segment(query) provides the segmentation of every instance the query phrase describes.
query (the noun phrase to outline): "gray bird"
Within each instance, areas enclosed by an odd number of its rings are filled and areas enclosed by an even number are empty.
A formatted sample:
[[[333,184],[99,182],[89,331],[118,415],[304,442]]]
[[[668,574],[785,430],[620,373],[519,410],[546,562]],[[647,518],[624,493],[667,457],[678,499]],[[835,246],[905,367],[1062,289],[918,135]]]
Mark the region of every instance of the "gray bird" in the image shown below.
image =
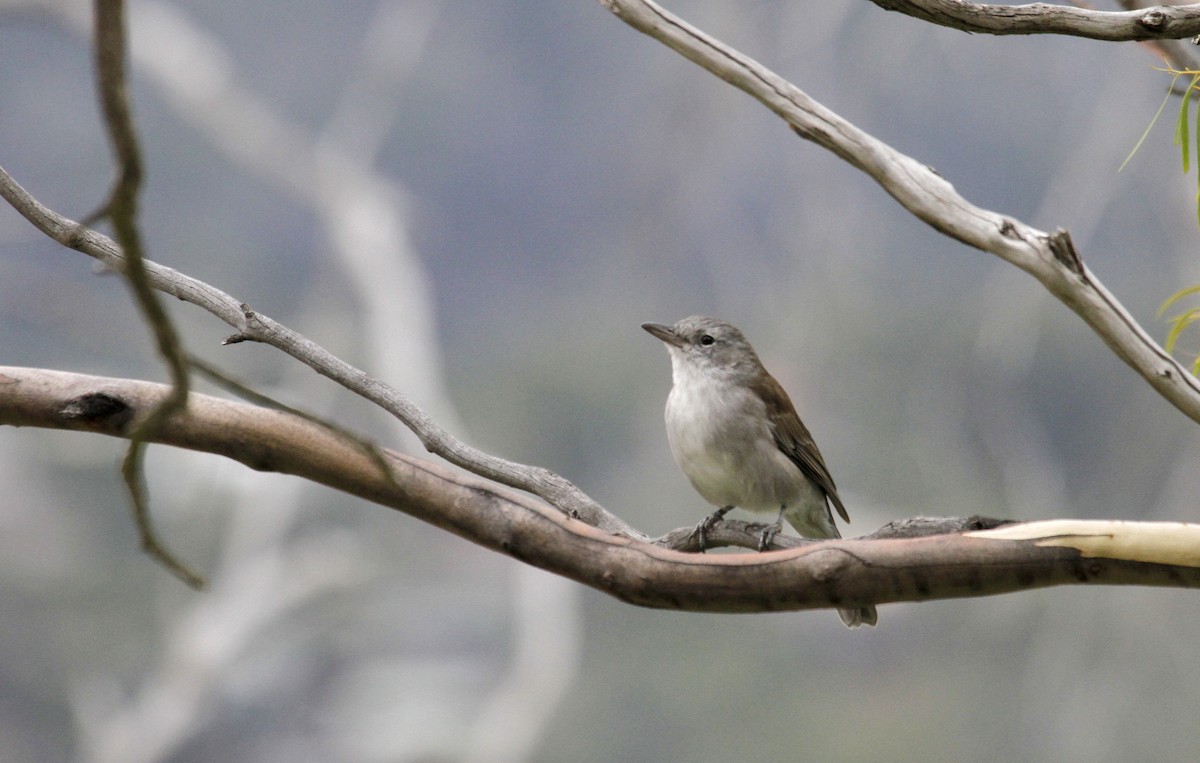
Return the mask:
[[[700,495],[718,509],[696,527],[703,548],[705,532],[734,507],[760,513],[778,512],[777,520],[763,531],[759,549],[764,549],[781,529],[784,517],[801,536],[816,539],[841,538],[832,516],[830,504],[847,523],[849,517],[817,446],[781,385],[766,371],[752,346],[735,326],[707,316],[691,316],[670,327],[648,322],[641,327],[665,343],[672,362],[673,386],[667,400],[665,417],[668,440],[675,460]],[[838,610],[842,620],[848,627],[877,624],[875,606]]]

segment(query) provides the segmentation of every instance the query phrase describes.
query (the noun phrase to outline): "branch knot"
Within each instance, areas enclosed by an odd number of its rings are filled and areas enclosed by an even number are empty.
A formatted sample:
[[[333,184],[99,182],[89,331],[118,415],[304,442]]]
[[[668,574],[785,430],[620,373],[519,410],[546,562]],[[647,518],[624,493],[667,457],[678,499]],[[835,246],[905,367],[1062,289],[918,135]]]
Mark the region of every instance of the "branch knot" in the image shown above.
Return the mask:
[[[133,415],[134,409],[122,399],[105,393],[90,393],[70,399],[59,413],[64,419],[81,421],[90,425],[101,426],[119,432],[125,429]]]
[[[1162,9],[1155,8],[1142,15],[1138,20],[1138,24],[1148,30],[1157,32],[1163,30],[1169,22],[1168,14]]]

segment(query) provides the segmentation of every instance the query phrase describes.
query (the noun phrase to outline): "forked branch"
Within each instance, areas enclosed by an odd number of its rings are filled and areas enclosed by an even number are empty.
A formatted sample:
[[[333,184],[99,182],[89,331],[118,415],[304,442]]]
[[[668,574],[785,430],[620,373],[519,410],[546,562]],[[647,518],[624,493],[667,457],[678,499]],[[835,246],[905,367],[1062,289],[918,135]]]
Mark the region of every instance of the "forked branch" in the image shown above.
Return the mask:
[[[341,385],[371,401],[398,418],[416,434],[426,449],[454,464],[495,481],[533,493],[567,513],[607,531],[642,538],[636,530],[606,510],[564,478],[544,468],[519,464],[493,456],[461,442],[396,390],[337,357],[314,342],[212,286],[166,266],[146,260],[144,269],[153,288],[205,309],[236,329],[237,333],[226,339],[226,344],[251,340],[274,346]],[[125,267],[125,252],[111,239],[44,206],[17,183],[5,169],[0,166],[0,195],[33,225],[59,243],[93,257],[116,272]]]

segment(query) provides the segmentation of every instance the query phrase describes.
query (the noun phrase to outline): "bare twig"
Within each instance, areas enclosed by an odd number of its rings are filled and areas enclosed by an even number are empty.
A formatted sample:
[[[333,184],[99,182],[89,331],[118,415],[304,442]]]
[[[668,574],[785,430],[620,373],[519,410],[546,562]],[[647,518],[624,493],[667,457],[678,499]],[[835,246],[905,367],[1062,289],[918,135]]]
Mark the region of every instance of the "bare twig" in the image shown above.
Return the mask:
[[[759,551],[764,524],[722,518],[705,531],[705,543],[702,547],[694,527],[677,528],[654,540],[655,545],[678,551],[694,553],[702,552],[707,548],[734,547]],[[992,529],[1013,523],[1013,520],[975,516],[966,518],[940,518],[918,517],[890,522],[871,533],[853,539],[857,540],[878,540],[911,538]],[[771,551],[815,546],[823,541],[776,533],[766,548]]]
[[[474,473],[535,494],[565,512],[607,532],[642,538],[646,536],[609,512],[561,476],[543,468],[519,464],[493,456],[460,442],[399,392],[340,359],[307,338],[238,301],[221,290],[168,267],[147,260],[146,271],[152,287],[202,308],[239,330],[226,340],[226,344],[252,340],[275,346],[325,376],[386,409],[411,429],[430,452]],[[121,248],[110,238],[42,206],[0,166],[0,195],[31,223],[59,243],[91,256],[117,271],[124,267],[125,259]]]
[[[348,440],[357,444],[368,458],[372,460],[384,478],[394,482],[392,474],[380,448],[375,442],[321,416],[293,407],[255,390],[213,365],[198,357],[189,355],[188,360],[190,367],[215,384],[258,406],[285,412],[304,419]]]
[[[1153,8],[1116,12],[1044,3],[1009,5],[969,2],[965,0],[871,0],[885,10],[895,11],[932,23],[974,33],[1002,35],[1058,34],[1108,41],[1127,41],[1157,39],[1178,39],[1200,34],[1200,4],[1181,6],[1159,6]]]
[[[95,214],[96,218],[107,217],[113,226],[115,236],[126,255],[121,272],[129,282],[142,315],[153,331],[159,353],[168,365],[173,390],[130,436],[130,445],[122,465],[122,472],[130,497],[142,547],[152,557],[190,586],[201,589],[205,581],[175,557],[160,540],[151,522],[142,469],[144,444],[168,418],[186,404],[188,389],[187,365],[177,332],[153,290],[146,272],[144,254],[137,222],[138,200],[143,174],[140,151],[132,118],[126,82],[126,38],[123,0],[94,0],[95,65],[102,112],[117,163],[117,175],[107,200]]]

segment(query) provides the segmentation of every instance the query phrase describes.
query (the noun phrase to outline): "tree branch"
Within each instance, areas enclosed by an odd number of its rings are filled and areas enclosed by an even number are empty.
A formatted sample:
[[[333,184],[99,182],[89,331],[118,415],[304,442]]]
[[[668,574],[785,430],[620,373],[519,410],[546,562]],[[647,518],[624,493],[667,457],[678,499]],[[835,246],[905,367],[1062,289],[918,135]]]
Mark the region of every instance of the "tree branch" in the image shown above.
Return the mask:
[[[1180,39],[1200,34],[1200,4],[1181,6],[1166,6],[1118,12],[1043,3],[1008,5],[968,2],[964,0],[870,0],[880,8],[905,14],[924,21],[973,33],[1000,35],[1058,34],[1108,41],[1130,41],[1160,39]]]
[[[414,431],[427,450],[458,466],[495,481],[533,493],[570,515],[577,517],[605,531],[636,537],[645,537],[606,510],[563,477],[543,468],[515,463],[487,454],[458,440],[396,390],[333,355],[315,342],[241,303],[222,290],[165,266],[146,260],[146,270],[152,287],[203,308],[238,330],[224,341],[228,344],[251,340],[278,348],[327,377],[385,409]],[[0,166],[0,195],[38,229],[62,245],[90,255],[116,271],[124,267],[124,253],[113,240],[40,204]]]
[[[359,444],[313,422],[288,413],[193,393],[185,410],[170,417],[153,441],[229,457],[257,470],[296,475],[406,513],[493,550],[569,578],[630,603],[663,609],[730,612],[796,610],[997,594],[1065,584],[1126,584],[1200,589],[1200,526],[1176,523],[1058,521],[1009,524],[993,529],[957,530],[996,526],[996,520],[912,520],[894,525],[866,539],[803,542],[803,547],[771,553],[689,554],[601,531],[528,497],[423,460],[380,448],[391,472],[390,479]],[[124,437],[170,392],[165,385],[36,369],[0,367],[0,424],[70,430]]]
[[[1144,40],[1143,45],[1147,46],[1150,50],[1165,59],[1170,66],[1178,70],[1193,69],[1200,67],[1200,57],[1197,53],[1195,44],[1181,39],[1165,39]],[[1136,0],[1118,0],[1118,4],[1125,8],[1130,12],[1143,12],[1143,6]],[[1178,95],[1184,95],[1184,88],[1176,83],[1175,88]]]
[[[785,540],[780,553],[703,556],[676,552],[692,543],[688,527],[651,542],[556,474],[489,456],[459,442],[399,394],[301,336],[207,284],[147,260],[146,271],[151,286],[203,307],[238,329],[226,343],[253,340],[273,345],[393,413],[416,433],[429,450],[476,473],[540,495],[567,514],[478,479],[390,451],[374,453],[328,429],[290,414],[195,395],[151,437],[152,441],[221,454],[258,469],[294,474],[400,510],[493,549],[644,606],[707,611],[752,611],[833,607],[999,593],[1068,582],[1200,587],[1200,559],[1186,550],[1200,545],[1200,527],[1182,524],[1087,522],[1032,523],[927,536],[946,527],[921,523],[916,537],[898,537],[885,530],[870,539],[827,541]],[[968,203],[931,170],[854,127],[758,63],[712,39],[650,2],[601,0],[626,21],[760,100],[798,132],[872,176],[908,210],[949,236],[999,256],[1032,274],[1089,323],[1115,351],[1191,418],[1200,420],[1200,387],[1155,344],[1090,274],[1065,232],[1047,234]],[[128,439],[170,392],[160,385],[21,369],[0,369],[0,423],[97,432]],[[122,272],[126,254],[111,240],[40,205],[0,167],[0,195],[47,235]],[[738,545],[751,526],[730,521],[714,535],[717,541]],[[989,528],[997,521],[957,520],[955,526]]]
[[[1091,327],[1112,351],[1185,415],[1200,423],[1200,382],[1155,342],[1086,267],[1064,229],[1048,234],[1007,216],[972,205],[931,168],[899,152],[839,116],[769,69],[699,30],[649,0],[599,0],[622,20],[753,97],[786,121],[797,134],[833,152],[837,156],[870,176],[908,211],[947,236],[995,255],[1030,274]]]
[[[173,390],[130,436],[130,443],[121,469],[130,497],[142,549],[192,588],[202,588],[204,581],[173,555],[160,540],[152,524],[143,474],[144,443],[166,418],[186,404],[189,388],[187,364],[177,331],[154,292],[147,276],[141,236],[137,223],[138,205],[143,173],[140,150],[134,127],[126,80],[126,27],[124,0],[94,0],[94,53],[97,82],[104,121],[117,163],[116,178],[108,197],[93,217],[107,217],[126,256],[119,272],[127,279],[142,316],[153,332],[159,353],[167,364]]]

